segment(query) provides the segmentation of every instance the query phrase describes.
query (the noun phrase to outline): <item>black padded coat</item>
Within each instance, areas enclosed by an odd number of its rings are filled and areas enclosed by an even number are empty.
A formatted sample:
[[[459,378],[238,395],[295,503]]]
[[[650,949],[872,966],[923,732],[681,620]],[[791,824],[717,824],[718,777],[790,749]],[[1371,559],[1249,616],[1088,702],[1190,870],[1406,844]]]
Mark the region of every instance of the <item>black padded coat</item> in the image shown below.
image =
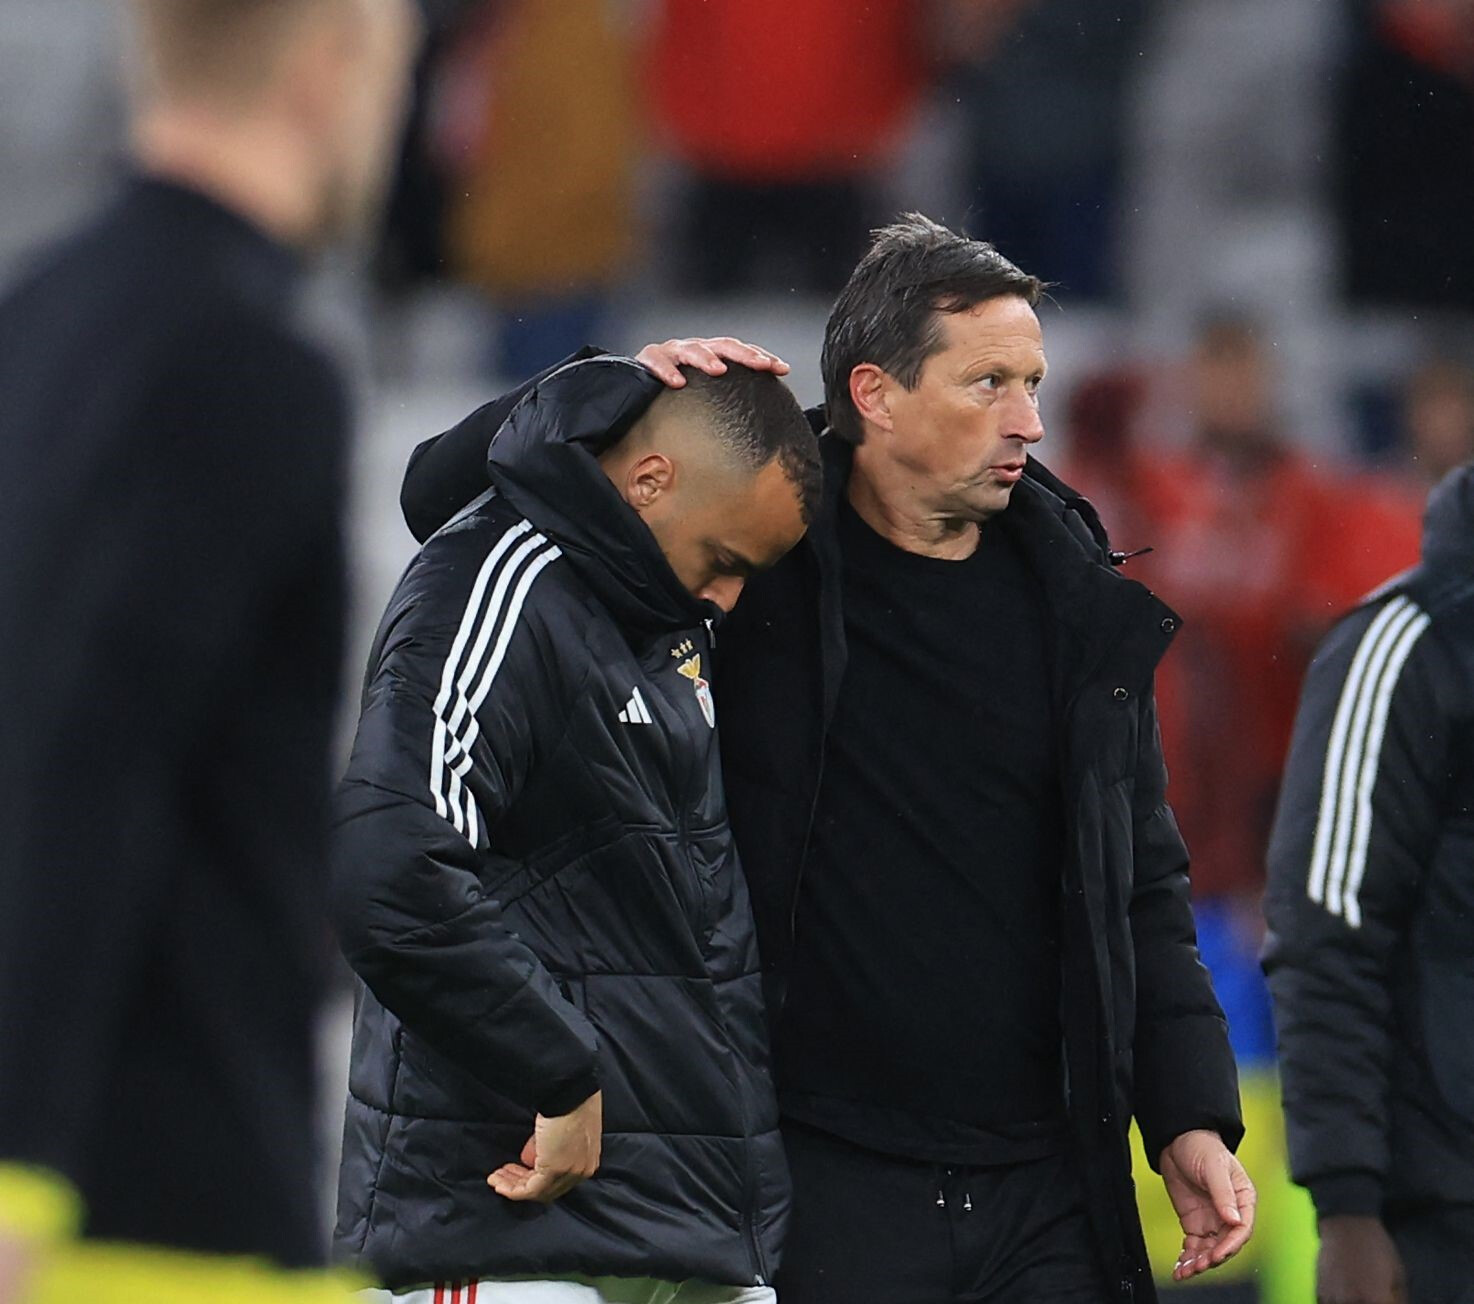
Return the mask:
[[[578,363],[545,380],[501,427],[499,409],[471,415],[491,453],[492,489],[428,540],[393,595],[373,649],[357,739],[344,787],[334,865],[336,911],[346,953],[360,980],[336,1231],[340,1253],[391,1286],[485,1276],[584,1273],[758,1284],[770,1275],[788,1202],[750,905],[726,816],[711,690],[711,609],[683,590],[648,531],[598,468],[594,453],[646,406],[659,384],[630,362],[602,360]],[[605,1134],[599,1173],[550,1206],[511,1203],[488,1188],[485,1175],[519,1155],[538,1114],[564,1113],[602,1088]]]

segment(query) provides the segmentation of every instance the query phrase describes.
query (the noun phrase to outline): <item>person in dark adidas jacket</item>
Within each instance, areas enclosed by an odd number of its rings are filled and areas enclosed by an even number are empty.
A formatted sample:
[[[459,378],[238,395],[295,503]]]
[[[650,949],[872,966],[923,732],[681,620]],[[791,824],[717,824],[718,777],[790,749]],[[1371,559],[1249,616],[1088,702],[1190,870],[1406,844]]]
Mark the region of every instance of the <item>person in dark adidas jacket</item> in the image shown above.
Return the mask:
[[[425,543],[389,603],[371,657],[356,745],[344,785],[333,876],[343,949],[360,979],[336,1233],[340,1251],[405,1299],[520,1300],[520,1279],[538,1278],[537,1301],[684,1301],[707,1304],[765,1301],[789,1194],[768,1064],[756,945],[748,900],[726,818],[711,690],[714,622],[751,574],[773,565],[799,538],[818,491],[817,446],[797,404],[777,377],[736,366],[670,391],[633,361],[606,358],[569,365],[538,384],[497,431],[500,408],[472,414],[494,486]]]
[[[1327,1304],[1426,1304],[1469,1299],[1474,1263],[1474,887],[1474,466],[1452,472],[1433,493],[1426,514],[1422,564],[1375,592],[1326,637],[1307,675],[1269,852],[1265,962],[1274,1000],[1293,1177],[1311,1192],[1321,1229],[1318,1297]]]

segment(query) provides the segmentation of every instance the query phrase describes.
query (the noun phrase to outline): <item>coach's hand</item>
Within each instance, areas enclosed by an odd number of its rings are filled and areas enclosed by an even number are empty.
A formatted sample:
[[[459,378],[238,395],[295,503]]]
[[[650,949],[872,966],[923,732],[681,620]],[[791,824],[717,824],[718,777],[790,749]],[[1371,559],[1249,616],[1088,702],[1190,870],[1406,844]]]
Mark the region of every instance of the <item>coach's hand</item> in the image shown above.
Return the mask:
[[[789,373],[789,365],[774,354],[731,337],[671,339],[659,344],[648,344],[635,355],[637,360],[666,385],[673,388],[683,387],[686,382],[679,369],[683,365],[691,366],[712,375],[724,374],[729,361],[760,371],[766,370],[780,376]]]
[[[1405,1304],[1408,1298],[1403,1264],[1393,1240],[1379,1218],[1365,1216],[1332,1216],[1319,1220],[1320,1246],[1317,1270],[1317,1304]]]
[[[522,1150],[521,1162],[505,1164],[487,1178],[488,1184],[500,1195],[511,1200],[551,1203],[596,1172],[600,1161],[602,1138],[602,1092],[596,1092],[570,1113],[555,1117],[536,1116],[534,1133]]]
[[[1246,1170],[1214,1131],[1192,1130],[1179,1136],[1161,1152],[1159,1169],[1184,1232],[1183,1248],[1172,1274],[1175,1281],[1183,1281],[1227,1262],[1251,1239],[1257,1195]]]

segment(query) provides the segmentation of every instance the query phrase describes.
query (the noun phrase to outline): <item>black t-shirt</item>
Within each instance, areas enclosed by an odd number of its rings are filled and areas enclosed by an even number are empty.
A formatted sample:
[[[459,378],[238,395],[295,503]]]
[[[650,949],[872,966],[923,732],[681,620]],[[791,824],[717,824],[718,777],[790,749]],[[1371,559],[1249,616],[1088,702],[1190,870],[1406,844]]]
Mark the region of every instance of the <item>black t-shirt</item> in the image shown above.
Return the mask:
[[[941,1162],[986,1164],[1021,1162],[1059,1148],[1064,1126],[1059,940],[1062,811],[1042,591],[1004,521],[984,526],[977,551],[965,561],[937,560],[901,550],[874,533],[846,503],[839,522],[849,660],[828,739],[815,823],[801,892],[789,993],[776,1040],[783,1113],[875,1149]]]

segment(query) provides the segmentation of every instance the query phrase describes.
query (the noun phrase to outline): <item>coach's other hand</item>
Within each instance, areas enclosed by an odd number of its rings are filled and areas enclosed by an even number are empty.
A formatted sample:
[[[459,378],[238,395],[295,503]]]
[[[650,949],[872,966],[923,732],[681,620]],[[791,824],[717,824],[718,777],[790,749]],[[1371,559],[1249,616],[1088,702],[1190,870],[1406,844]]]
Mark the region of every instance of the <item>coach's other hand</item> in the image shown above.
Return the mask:
[[[770,371],[779,376],[786,375],[790,370],[789,364],[770,352],[731,337],[673,339],[657,344],[648,344],[634,357],[668,387],[681,389],[686,382],[679,369],[683,365],[692,366],[711,375],[724,374],[730,361],[758,371]]]
[[[507,1163],[488,1176],[487,1183],[500,1195],[511,1200],[551,1203],[596,1172],[600,1161],[602,1138],[602,1092],[596,1092],[570,1113],[555,1117],[536,1116],[534,1132],[521,1153],[521,1163]]]
[[[1175,1281],[1182,1281],[1222,1265],[1240,1251],[1252,1235],[1257,1194],[1245,1169],[1214,1131],[1192,1130],[1179,1136],[1161,1152],[1159,1169],[1184,1232],[1183,1248],[1172,1274]]]

